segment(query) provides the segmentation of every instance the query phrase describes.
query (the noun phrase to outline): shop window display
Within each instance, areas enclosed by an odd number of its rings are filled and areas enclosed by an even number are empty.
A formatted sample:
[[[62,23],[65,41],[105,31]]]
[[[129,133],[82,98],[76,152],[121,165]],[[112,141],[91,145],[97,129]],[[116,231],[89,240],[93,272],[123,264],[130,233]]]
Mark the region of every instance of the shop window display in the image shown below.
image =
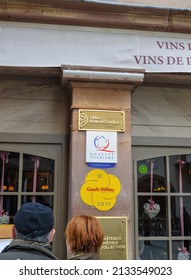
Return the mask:
[[[138,248],[141,241],[144,246],[141,250],[138,250],[139,254],[138,258],[143,259],[172,259],[176,260],[181,259],[191,259],[190,253],[191,247],[190,243],[191,239],[191,198],[190,194],[191,190],[191,159],[191,155],[172,155],[155,158],[142,160],[137,162],[137,196],[138,218],[137,222],[138,236]]]
[[[10,231],[13,221],[14,216],[17,210],[23,203],[31,201],[37,201],[46,204],[53,208],[54,188],[54,160],[46,158],[33,155],[19,153],[8,151],[0,151],[0,176],[1,180],[0,203],[0,241],[10,237]]]

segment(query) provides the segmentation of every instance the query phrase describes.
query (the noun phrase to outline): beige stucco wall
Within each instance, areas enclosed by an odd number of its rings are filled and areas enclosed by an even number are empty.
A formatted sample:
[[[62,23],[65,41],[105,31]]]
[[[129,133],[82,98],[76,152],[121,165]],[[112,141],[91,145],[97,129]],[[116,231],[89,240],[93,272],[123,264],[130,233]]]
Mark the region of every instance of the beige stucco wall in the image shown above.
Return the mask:
[[[176,137],[187,138],[191,138],[191,119],[190,115],[191,107],[191,102],[190,89],[182,88],[149,87],[139,87],[132,95],[132,106],[131,104],[132,112],[132,136],[155,137],[171,137],[178,138]]]
[[[0,80],[1,85],[0,92],[0,133],[26,133],[41,134],[62,135],[64,132],[65,115],[66,103],[64,91],[60,88],[60,84],[58,79],[43,78],[45,79],[37,78],[11,78],[1,77]]]

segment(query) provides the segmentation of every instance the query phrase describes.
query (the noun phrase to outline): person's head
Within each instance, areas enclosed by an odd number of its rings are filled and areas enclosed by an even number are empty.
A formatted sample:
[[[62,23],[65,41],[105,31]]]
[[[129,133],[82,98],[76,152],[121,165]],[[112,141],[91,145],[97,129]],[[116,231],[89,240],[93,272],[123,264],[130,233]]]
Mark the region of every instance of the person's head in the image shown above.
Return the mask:
[[[15,237],[19,237],[26,240],[34,240],[40,242],[46,243],[50,243],[52,240],[55,232],[54,225],[54,218],[52,209],[49,207],[37,202],[28,202],[22,205],[22,206],[17,212],[14,217],[13,238]]]
[[[85,215],[80,215],[72,218],[67,225],[65,233],[67,243],[67,247],[72,253],[83,252],[88,253],[92,252],[94,253],[98,253],[101,246],[103,242],[104,237],[100,222],[99,221],[96,217]]]

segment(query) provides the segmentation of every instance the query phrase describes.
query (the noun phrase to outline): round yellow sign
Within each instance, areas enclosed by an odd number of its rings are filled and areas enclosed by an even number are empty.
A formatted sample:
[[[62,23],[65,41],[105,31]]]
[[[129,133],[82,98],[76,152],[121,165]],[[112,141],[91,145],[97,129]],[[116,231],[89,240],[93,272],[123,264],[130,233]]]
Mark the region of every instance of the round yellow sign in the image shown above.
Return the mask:
[[[90,171],[86,177],[85,180],[85,182],[92,181],[97,181],[99,184],[99,186],[108,187],[109,185],[109,178],[108,174],[104,171],[100,169],[95,169],[91,171]]]
[[[101,196],[97,193],[92,196],[92,200],[94,207],[101,211],[107,211],[114,207],[114,206],[116,202],[116,198],[110,199],[106,199]]]
[[[91,171],[86,175],[85,182],[82,186],[80,191],[80,195],[83,202],[90,206],[94,206],[97,209],[101,211],[105,211],[109,210],[114,206],[116,202],[116,198],[120,192],[121,186],[119,179],[114,175],[112,174],[108,174],[104,171],[99,169],[96,169]]]

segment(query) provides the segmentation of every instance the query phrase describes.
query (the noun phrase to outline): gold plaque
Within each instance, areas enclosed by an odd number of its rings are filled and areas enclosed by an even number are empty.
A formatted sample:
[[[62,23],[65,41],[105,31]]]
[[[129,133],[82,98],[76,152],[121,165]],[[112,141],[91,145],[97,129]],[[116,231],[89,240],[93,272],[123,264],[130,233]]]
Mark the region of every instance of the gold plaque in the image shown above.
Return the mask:
[[[127,248],[127,217],[97,217],[99,220],[102,226],[104,234],[104,240],[100,250],[100,260],[126,260],[128,259]]]
[[[78,128],[80,130],[90,130],[107,131],[111,131],[124,132],[125,130],[125,112],[123,111],[119,111],[99,110],[85,110],[80,109],[79,111]]]

